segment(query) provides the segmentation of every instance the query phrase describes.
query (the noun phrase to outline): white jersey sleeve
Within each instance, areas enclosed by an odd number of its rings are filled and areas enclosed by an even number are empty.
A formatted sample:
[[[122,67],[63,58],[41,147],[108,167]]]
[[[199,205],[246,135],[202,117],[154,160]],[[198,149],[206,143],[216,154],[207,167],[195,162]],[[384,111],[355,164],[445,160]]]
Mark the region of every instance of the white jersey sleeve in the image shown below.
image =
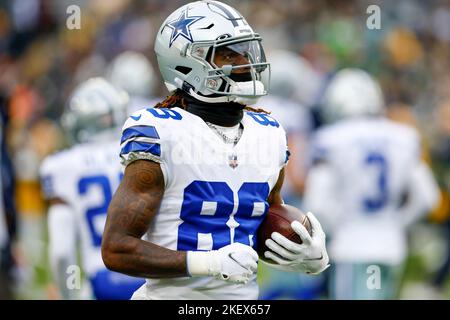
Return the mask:
[[[70,190],[67,186],[70,182],[70,174],[65,168],[69,167],[67,164],[68,159],[65,151],[63,151],[58,153],[48,156],[43,162],[40,168],[40,176],[41,184],[44,196],[48,200],[58,198],[66,202],[70,202],[73,197]]]
[[[439,188],[431,170],[425,162],[420,162],[411,170],[410,179],[408,185],[408,200],[401,209],[402,213],[400,216],[402,217],[402,222],[405,227],[408,227],[421,218],[438,205],[440,198]]]
[[[122,164],[125,166],[136,160],[144,159],[145,160],[151,160],[160,163],[163,161],[163,156],[161,152],[161,141],[164,139],[160,137],[158,130],[158,123],[157,118],[152,117],[148,114],[150,109],[141,109],[130,116],[125,123],[122,130],[121,147],[120,155],[122,160]]]

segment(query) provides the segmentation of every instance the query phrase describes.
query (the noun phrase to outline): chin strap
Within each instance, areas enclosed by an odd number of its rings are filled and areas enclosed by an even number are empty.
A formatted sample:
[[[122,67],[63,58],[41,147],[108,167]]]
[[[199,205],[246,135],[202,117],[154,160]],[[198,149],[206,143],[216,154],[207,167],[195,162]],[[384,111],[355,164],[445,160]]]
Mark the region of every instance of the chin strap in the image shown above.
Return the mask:
[[[204,96],[198,94],[191,88],[189,92],[189,95],[200,101],[207,103],[219,103],[234,102],[236,98],[235,96],[223,96],[211,98]]]
[[[197,94],[191,87],[189,91],[189,94],[196,99],[206,103],[216,103],[233,102],[238,103],[244,105],[251,105],[257,103],[258,99],[262,96],[266,95],[262,81],[245,81],[243,82],[234,82],[230,87],[230,94],[218,97],[208,97]]]

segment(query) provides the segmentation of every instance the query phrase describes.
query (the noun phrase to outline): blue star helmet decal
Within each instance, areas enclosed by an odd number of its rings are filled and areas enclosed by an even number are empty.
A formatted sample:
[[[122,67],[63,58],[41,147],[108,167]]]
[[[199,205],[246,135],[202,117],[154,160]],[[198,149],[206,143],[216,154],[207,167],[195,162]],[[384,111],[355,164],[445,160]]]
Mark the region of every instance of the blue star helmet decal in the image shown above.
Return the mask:
[[[192,24],[204,18],[204,16],[193,16],[189,17],[187,10],[184,10],[178,19],[167,23],[166,27],[167,26],[171,28],[172,32],[170,40],[169,47],[170,48],[175,40],[180,36],[184,37],[186,39],[191,42],[193,42],[192,35],[189,28]]]

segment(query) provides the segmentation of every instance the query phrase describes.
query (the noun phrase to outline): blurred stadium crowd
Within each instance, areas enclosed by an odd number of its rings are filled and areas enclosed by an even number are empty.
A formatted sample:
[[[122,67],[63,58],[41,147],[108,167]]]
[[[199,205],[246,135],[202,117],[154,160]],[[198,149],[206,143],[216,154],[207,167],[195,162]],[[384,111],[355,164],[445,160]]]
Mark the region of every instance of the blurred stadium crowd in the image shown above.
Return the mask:
[[[450,298],[448,275],[450,250],[450,82],[450,0],[416,0],[383,1],[377,0],[227,0],[228,4],[239,10],[263,39],[263,44],[269,58],[274,50],[286,50],[302,58],[304,73],[292,76],[297,78],[291,98],[301,105],[300,119],[287,115],[289,124],[285,126],[298,134],[303,143],[296,152],[301,155],[312,132],[322,124],[319,113],[321,97],[328,80],[336,70],[346,67],[356,67],[368,70],[380,83],[384,93],[389,117],[417,128],[423,137],[423,157],[431,166],[441,189],[442,196],[440,205],[410,230],[411,248],[398,298]],[[39,178],[39,167],[44,157],[69,145],[59,121],[67,100],[76,85],[94,76],[106,76],[114,58],[124,51],[136,51],[145,55],[157,71],[157,63],[152,49],[156,32],[167,14],[188,1],[132,0],[0,0],[0,110],[2,114],[2,183],[5,202],[5,214],[10,240],[2,252],[2,272],[0,296],[21,299],[50,299],[58,297],[51,285],[52,281],[47,257],[46,204],[42,196]],[[291,168],[287,197],[293,202],[301,203],[305,173],[302,169]],[[381,30],[370,30],[366,24],[368,6],[376,4],[381,8]],[[65,24],[69,14],[65,11],[70,4],[81,7],[81,29],[69,30]],[[146,93],[148,99],[167,95],[159,74],[155,71],[155,86]],[[8,277],[14,279],[12,293],[7,290]],[[275,90],[283,90],[282,80],[278,89],[275,83]]]

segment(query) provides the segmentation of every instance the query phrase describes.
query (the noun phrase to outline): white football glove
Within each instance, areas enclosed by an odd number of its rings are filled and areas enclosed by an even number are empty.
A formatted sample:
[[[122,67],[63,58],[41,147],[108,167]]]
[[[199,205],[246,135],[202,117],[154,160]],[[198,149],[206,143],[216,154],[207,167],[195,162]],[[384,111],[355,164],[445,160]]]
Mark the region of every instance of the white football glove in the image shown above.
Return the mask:
[[[252,247],[239,243],[233,243],[218,250],[206,251],[187,251],[187,263],[188,271],[191,276],[213,276],[219,279],[236,283],[247,283],[252,275],[257,269],[258,254]]]
[[[294,221],[290,224],[293,229],[300,237],[303,243],[299,244],[291,241],[277,232],[272,233],[271,238],[266,240],[265,244],[272,251],[265,251],[264,256],[269,259],[273,260],[276,264],[269,263],[269,265],[275,268],[287,271],[300,271],[309,274],[316,274],[320,273],[329,267],[329,259],[325,244],[325,235],[319,222],[312,213],[308,212],[307,215],[310,221],[312,228],[312,237],[308,232],[304,226],[298,221]]]

